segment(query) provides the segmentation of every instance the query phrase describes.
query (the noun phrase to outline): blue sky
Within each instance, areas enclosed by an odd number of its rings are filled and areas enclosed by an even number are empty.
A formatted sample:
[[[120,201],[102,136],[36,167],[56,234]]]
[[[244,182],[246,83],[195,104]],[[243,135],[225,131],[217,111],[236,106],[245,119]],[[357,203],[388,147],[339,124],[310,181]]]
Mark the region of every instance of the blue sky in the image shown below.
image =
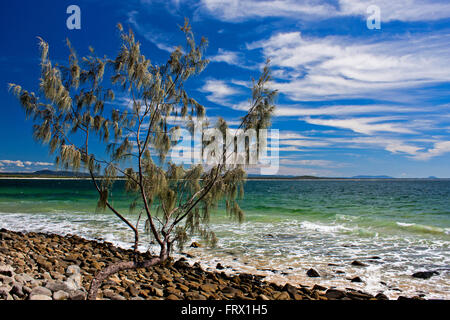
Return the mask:
[[[80,55],[86,54],[91,44],[99,55],[115,56],[119,48],[118,33],[115,27],[119,21],[133,29],[142,43],[142,51],[155,63],[165,62],[172,47],[183,43],[183,36],[177,28],[188,17],[197,36],[206,36],[210,43],[207,54],[212,61],[203,74],[189,82],[188,87],[192,96],[205,105],[209,116],[221,116],[232,123],[244,114],[243,108],[250,92],[250,78],[257,77],[265,59],[271,58],[274,79],[271,85],[280,91],[273,127],[280,130],[280,174],[329,176],[388,175],[396,177],[450,177],[450,5],[449,1],[399,0],[281,0],[275,1],[237,0],[223,1],[215,0],[187,1],[183,0],[77,1],[1,1],[0,105],[2,109],[0,120],[0,171],[32,171],[52,167],[53,157],[48,154],[47,148],[36,144],[31,138],[32,122],[25,120],[23,111],[7,89],[8,82],[18,83],[31,90],[37,90],[39,74],[37,35],[50,43],[51,59],[62,62],[67,56],[64,38],[69,38]],[[81,9],[81,30],[68,30],[66,26],[66,7],[76,3]],[[381,30],[369,30],[366,25],[367,7],[377,5],[381,11]]]

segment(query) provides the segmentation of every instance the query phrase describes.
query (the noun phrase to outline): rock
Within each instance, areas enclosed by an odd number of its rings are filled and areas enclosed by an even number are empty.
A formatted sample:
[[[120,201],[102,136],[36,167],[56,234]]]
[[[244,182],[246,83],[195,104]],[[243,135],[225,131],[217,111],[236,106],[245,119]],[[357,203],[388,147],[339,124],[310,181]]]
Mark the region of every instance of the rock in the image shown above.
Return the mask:
[[[69,299],[70,295],[68,292],[61,290],[54,292],[53,297],[54,300],[65,300]]]
[[[372,298],[373,298],[373,296],[369,294],[357,291],[350,291],[346,293],[346,296],[353,300],[368,300]]]
[[[116,294],[112,296],[111,299],[112,300],[123,300],[121,301],[127,300],[126,298],[118,294]]]
[[[190,268],[190,266],[189,264],[185,258],[181,258],[175,262],[173,266],[178,269],[185,269]]]
[[[350,279],[349,280],[354,283],[356,282],[357,283],[361,283],[364,281],[358,276]]]
[[[336,289],[328,289],[325,294],[328,299],[341,299],[345,297],[347,295],[344,292]]]
[[[14,273],[14,269],[11,266],[7,265],[0,265],[0,275],[8,276],[9,277],[13,277]]]
[[[287,283],[283,288],[283,290],[287,292],[294,298],[294,296],[298,293],[298,289],[295,287]]]
[[[157,296],[159,297],[163,297],[164,295],[164,294],[163,290],[155,287],[152,287],[152,293]]]
[[[11,288],[7,286],[0,286],[0,299],[7,300],[7,299],[9,295],[9,291],[10,293]]]
[[[50,297],[52,296],[52,292],[49,289],[39,286],[37,287],[36,287],[31,291],[30,296],[31,297],[35,295],[42,295]]]
[[[192,242],[190,246],[190,247],[194,248],[198,248],[202,247],[201,244],[200,244],[197,242]]]
[[[46,288],[54,292],[61,291],[69,292],[70,290],[74,290],[65,283],[60,281],[49,281],[46,286]],[[75,290],[77,289],[76,287]]]
[[[223,264],[222,266],[219,262],[216,266],[216,269],[219,270],[223,270],[224,269]]]
[[[314,285],[312,290],[315,291],[323,291],[327,290],[327,288],[319,285],[317,284]]]
[[[261,294],[259,295],[258,295],[257,299],[266,301],[270,300],[266,295],[262,294]]]
[[[80,274],[81,270],[80,272],[80,267],[77,265],[71,265],[69,266],[68,266],[66,270],[66,274],[69,276],[77,274]]]
[[[351,264],[351,265],[356,266],[366,266],[368,265],[357,260],[354,260]]]
[[[381,300],[389,300],[389,299],[386,295],[382,293],[378,293],[375,297],[376,299]]]
[[[3,275],[0,275],[0,279],[3,284],[5,284],[10,285],[14,283],[14,279],[11,277]]]
[[[411,277],[423,279],[428,279],[432,277],[434,275],[439,275],[439,272],[435,271],[419,271],[421,272],[417,272],[411,275],[413,276]]]
[[[289,300],[291,299],[289,293],[285,291],[278,293],[274,295],[274,298],[277,300]]]
[[[201,290],[206,292],[209,293],[214,292],[218,289],[217,285],[213,284],[204,284],[200,286],[200,288]]]
[[[16,274],[14,277],[15,281],[23,285],[28,282],[30,282],[34,280],[32,277],[26,274]]]
[[[70,276],[64,283],[69,289],[70,290],[77,290],[81,288],[82,288],[82,283],[81,274],[74,274]]]
[[[315,270],[311,268],[312,269],[309,269],[306,273],[308,277],[320,277],[320,274]]]
[[[185,295],[186,298],[190,300],[207,300],[207,298],[203,295],[198,292],[187,292]]]
[[[168,300],[179,300],[181,299],[177,296],[173,294],[171,294],[165,299]]]
[[[45,295],[32,295],[34,296],[30,296],[29,300],[51,300],[53,299],[49,296]]]
[[[26,294],[24,294],[22,285],[18,283],[17,283],[15,284],[14,284],[10,292],[10,293],[15,295],[19,297],[22,297]]]
[[[75,290],[75,291],[70,292],[70,297],[69,295],[70,300],[85,300],[86,296],[86,295],[83,291],[79,290]]]

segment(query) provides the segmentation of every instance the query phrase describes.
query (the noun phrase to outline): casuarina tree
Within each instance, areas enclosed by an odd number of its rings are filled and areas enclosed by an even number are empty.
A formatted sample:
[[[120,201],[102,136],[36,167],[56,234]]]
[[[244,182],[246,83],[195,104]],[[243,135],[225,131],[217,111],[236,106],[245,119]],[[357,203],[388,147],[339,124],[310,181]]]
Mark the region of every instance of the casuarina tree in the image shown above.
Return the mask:
[[[66,65],[52,63],[49,56],[49,44],[39,37],[41,55],[40,59],[41,75],[38,93],[28,91],[15,84],[10,84],[10,89],[18,98],[26,113],[33,121],[33,135],[37,141],[48,145],[57,165],[62,168],[88,172],[98,196],[98,210],[108,210],[129,227],[134,237],[134,249],[137,253],[141,232],[149,233],[160,253],[146,260],[138,255],[131,261],[123,261],[107,266],[94,275],[87,298],[95,300],[102,281],[118,271],[140,268],[147,268],[167,261],[176,244],[181,246],[193,235],[199,235],[212,244],[216,243],[216,237],[209,227],[210,214],[220,201],[225,201],[227,214],[242,222],[243,214],[237,201],[243,190],[246,177],[245,164],[227,161],[226,143],[212,164],[197,163],[189,166],[175,163],[170,159],[170,153],[181,140],[178,133],[180,128],[192,129],[199,124],[203,129],[213,127],[225,133],[229,127],[221,117],[212,126],[207,120],[204,106],[189,95],[184,86],[191,76],[200,74],[208,64],[208,60],[204,57],[207,41],[204,37],[197,43],[187,19],[181,29],[186,39],[186,45],[174,48],[166,63],[160,65],[154,64],[142,53],[140,44],[131,30],[126,32],[119,23],[121,46],[115,59],[97,56],[92,48],[86,57],[79,58],[68,40],[67,44],[70,54]],[[268,129],[274,109],[275,90],[269,89],[270,71],[267,63],[259,79],[254,80],[247,113],[241,120],[238,129],[247,130]],[[118,179],[125,180],[124,186],[130,197],[130,211],[137,211],[132,215],[122,212],[113,205],[112,187]],[[115,96],[120,96],[120,101],[129,101],[129,106],[124,107],[115,102]],[[213,142],[211,138],[209,142],[202,142],[202,148]],[[141,221],[145,228],[138,226]]]

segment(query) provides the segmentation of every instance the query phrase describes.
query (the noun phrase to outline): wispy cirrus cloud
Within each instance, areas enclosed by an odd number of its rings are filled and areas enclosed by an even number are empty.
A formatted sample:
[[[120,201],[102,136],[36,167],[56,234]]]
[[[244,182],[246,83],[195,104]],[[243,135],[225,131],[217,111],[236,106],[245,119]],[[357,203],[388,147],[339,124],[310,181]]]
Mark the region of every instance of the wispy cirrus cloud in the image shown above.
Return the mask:
[[[307,117],[300,119],[308,123],[323,126],[329,126],[339,128],[348,129],[358,133],[369,134],[373,134],[379,132],[385,132],[398,133],[411,134],[418,133],[413,130],[400,124],[395,122],[390,122],[396,118],[391,117],[362,117],[358,118],[338,119],[314,119]]]
[[[450,40],[450,33],[430,34],[415,36],[406,35],[393,40],[374,41],[366,38],[357,38],[344,36],[312,37],[305,37],[299,32],[286,32],[273,35],[268,39],[254,42],[247,45],[248,49],[261,49],[266,58],[270,58],[274,67],[278,70],[283,70],[287,78],[274,81],[272,86],[293,100],[316,100],[358,98],[378,98],[381,93],[395,101],[408,95],[408,90],[422,86],[431,85],[450,81],[450,53],[447,48]]]
[[[264,0],[232,0],[228,1],[216,0],[202,0],[199,6],[199,11],[224,21],[237,22],[259,18],[275,17],[307,20],[316,19],[328,19],[338,17],[367,17],[367,8],[372,5],[376,5],[380,8],[382,21],[386,22],[395,21],[433,21],[450,18],[450,4],[444,0],[398,0],[394,1],[388,0],[340,0],[336,1],[318,0],[278,0],[274,1]]]
[[[220,105],[229,105],[229,101],[228,98],[239,94],[240,92],[239,90],[231,86],[222,80],[212,79],[208,79],[205,83],[199,90],[207,94],[206,98],[210,101]]]

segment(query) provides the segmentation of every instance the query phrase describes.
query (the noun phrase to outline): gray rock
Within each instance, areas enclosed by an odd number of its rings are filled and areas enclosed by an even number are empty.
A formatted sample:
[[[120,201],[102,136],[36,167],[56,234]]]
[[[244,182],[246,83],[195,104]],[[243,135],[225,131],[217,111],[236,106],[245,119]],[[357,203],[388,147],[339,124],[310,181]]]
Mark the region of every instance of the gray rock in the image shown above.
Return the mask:
[[[32,295],[34,296],[30,296],[29,300],[51,300],[53,299],[49,296],[45,295]]]
[[[345,292],[339,290],[333,289],[328,289],[325,294],[328,299],[341,299],[345,297],[347,297],[346,296]]]
[[[118,294],[116,294],[110,298],[112,299],[110,300],[126,300],[126,298]]]
[[[56,292],[54,292],[53,297],[54,300],[67,300],[70,296],[71,295],[67,292],[60,290]]]
[[[9,297],[9,290],[10,292],[11,288],[6,286],[1,286],[0,289],[0,300],[7,300],[8,295]]]
[[[12,288],[10,292],[10,293],[18,296],[19,297],[23,297],[24,295],[23,288],[21,284],[17,283],[15,283]]]
[[[360,267],[364,266],[366,266],[368,265],[357,260],[354,260],[351,264],[351,265],[356,266],[362,266]]]
[[[52,296],[52,292],[48,289],[43,287],[38,286],[31,291],[30,296],[31,297],[35,295],[42,295],[50,297]]]
[[[69,292],[71,290],[75,290],[79,288],[70,288],[66,283],[59,281],[51,281],[47,283],[46,288],[54,292],[61,291]]]
[[[0,275],[0,279],[3,284],[6,284],[11,285],[15,282],[13,277],[8,276],[4,275]]]
[[[14,275],[14,270],[11,266],[7,265],[0,265],[0,275],[2,275],[6,276],[11,277]]]
[[[84,292],[80,290],[75,290],[77,291],[72,291],[70,294],[70,300],[85,300],[86,296],[86,294]]]
[[[320,277],[320,274],[315,270],[311,268],[311,269],[308,270],[306,274],[307,274],[308,277]]]
[[[137,297],[133,297],[129,300],[146,300],[143,298],[138,296]]]
[[[22,288],[24,293],[29,295],[32,291],[32,290],[31,288],[27,286],[23,286]]]
[[[435,271],[419,271],[421,272],[417,272],[411,275],[413,276],[411,277],[423,279],[428,279],[432,277],[434,275],[439,275],[439,272]]]
[[[80,274],[81,272],[80,267],[77,265],[72,265],[68,266],[66,270],[66,274],[69,276],[76,274]]]
[[[75,275],[71,275],[64,283],[69,289],[70,290],[77,290],[81,288],[82,288],[82,283],[81,274],[73,274]]]

